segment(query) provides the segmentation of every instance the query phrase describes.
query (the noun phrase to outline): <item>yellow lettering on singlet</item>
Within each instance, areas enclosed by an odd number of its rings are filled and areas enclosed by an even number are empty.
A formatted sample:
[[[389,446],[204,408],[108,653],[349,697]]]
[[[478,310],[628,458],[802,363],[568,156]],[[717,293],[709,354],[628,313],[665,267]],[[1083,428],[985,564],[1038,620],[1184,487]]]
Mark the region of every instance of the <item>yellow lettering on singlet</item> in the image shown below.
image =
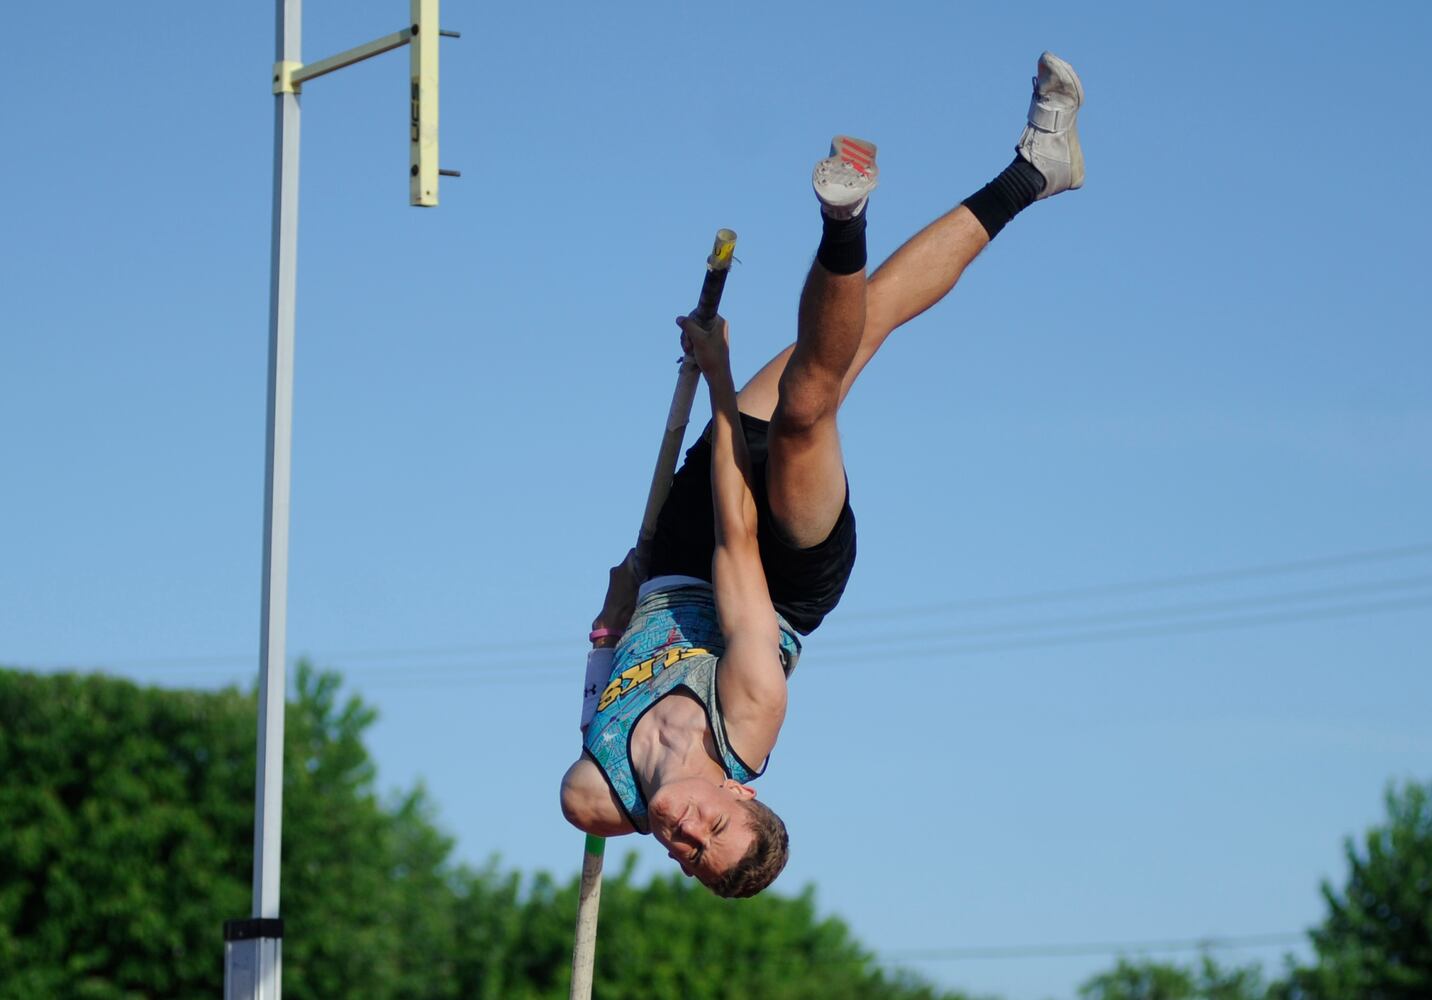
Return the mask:
[[[662,668],[668,668],[685,659],[701,655],[708,655],[708,650],[701,648],[670,648],[664,654],[647,659],[625,670],[604,689],[597,706],[597,711],[603,711],[619,698],[625,696],[652,678],[659,660]]]
[[[625,689],[624,693],[651,679],[655,658],[649,658],[623,671],[621,677],[629,682]]]
[[[621,691],[622,683],[620,677],[610,683],[604,690],[597,707],[597,711],[602,711],[609,707],[618,697]]]

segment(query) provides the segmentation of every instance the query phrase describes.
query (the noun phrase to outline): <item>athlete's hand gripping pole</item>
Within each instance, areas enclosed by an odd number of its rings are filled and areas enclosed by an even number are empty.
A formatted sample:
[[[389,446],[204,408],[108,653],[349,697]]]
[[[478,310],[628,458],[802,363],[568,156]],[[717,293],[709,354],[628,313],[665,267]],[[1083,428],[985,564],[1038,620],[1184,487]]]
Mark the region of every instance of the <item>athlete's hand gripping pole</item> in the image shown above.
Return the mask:
[[[677,382],[666,423],[635,550],[636,564],[643,576],[660,511],[668,494],[699,381],[699,368],[688,353],[679,362]],[[589,1000],[592,989],[596,934],[605,839],[588,835],[585,843],[579,896],[570,993],[571,1000]],[[736,234],[730,229],[720,229],[716,236],[697,306],[690,316],[705,326],[717,314],[734,253]]]
[[[699,369],[691,355],[687,353],[679,362],[677,381],[650,487],[636,547],[637,565],[642,568],[646,566],[660,511],[669,490],[699,381]],[[707,270],[698,304],[690,316],[704,326],[710,323],[717,313],[733,257],[736,234],[727,228],[717,232],[713,250],[707,261]]]

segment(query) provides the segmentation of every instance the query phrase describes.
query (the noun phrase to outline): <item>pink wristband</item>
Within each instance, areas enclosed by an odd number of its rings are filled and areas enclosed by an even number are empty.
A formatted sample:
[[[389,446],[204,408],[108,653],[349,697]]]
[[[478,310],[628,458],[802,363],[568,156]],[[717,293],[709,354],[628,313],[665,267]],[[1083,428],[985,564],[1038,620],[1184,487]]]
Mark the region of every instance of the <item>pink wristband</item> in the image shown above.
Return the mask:
[[[595,642],[601,639],[615,636],[620,637],[624,630],[604,627],[592,630],[589,634],[589,642]]]

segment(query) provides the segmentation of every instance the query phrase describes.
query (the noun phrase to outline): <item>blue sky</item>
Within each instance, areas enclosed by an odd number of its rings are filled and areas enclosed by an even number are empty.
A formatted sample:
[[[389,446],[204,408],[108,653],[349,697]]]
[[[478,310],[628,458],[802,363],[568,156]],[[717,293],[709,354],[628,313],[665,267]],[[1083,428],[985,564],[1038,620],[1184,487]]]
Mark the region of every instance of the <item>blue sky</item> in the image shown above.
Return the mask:
[[[817,883],[820,901],[883,955],[942,954],[911,964],[940,982],[1023,1000],[1062,997],[1114,956],[960,960],[953,949],[1293,933],[1319,919],[1318,879],[1342,876],[1341,838],[1378,820],[1386,781],[1428,777],[1432,547],[1432,357],[1425,319],[1428,131],[1415,119],[1430,12],[1424,4],[979,5],[469,5],[446,3],[442,99],[443,206],[408,208],[404,54],[391,54],[307,85],[304,104],[289,650],[341,671],[382,712],[371,741],[386,789],[426,781],[463,859],[574,872],[581,842],[556,811],[556,781],[579,747],[575,725],[585,633],[610,565],[633,538],[675,370],[672,316],[692,306],[715,228],[741,234],[726,301],[737,371],[752,371],[792,336],[795,298],[819,231],[808,171],[835,131],[878,141],[883,175],[869,218],[875,260],[1002,168],[1021,127],[1035,57],[1050,47],[1082,72],[1088,185],[1021,215],[972,268],[952,298],[899,333],[857,386],[842,419],[862,554],[844,604],[808,645],[763,795],[790,823],[794,854],[781,888]],[[4,107],[4,335],[0,337],[0,663],[39,669],[98,669],[165,686],[249,684],[257,660],[272,137],[272,5],[60,3],[16,8],[10,31],[48,43],[15,47],[0,72],[15,100]],[[303,49],[310,62],[404,25],[406,3],[310,0]],[[1279,962],[1278,945],[1227,954]]]

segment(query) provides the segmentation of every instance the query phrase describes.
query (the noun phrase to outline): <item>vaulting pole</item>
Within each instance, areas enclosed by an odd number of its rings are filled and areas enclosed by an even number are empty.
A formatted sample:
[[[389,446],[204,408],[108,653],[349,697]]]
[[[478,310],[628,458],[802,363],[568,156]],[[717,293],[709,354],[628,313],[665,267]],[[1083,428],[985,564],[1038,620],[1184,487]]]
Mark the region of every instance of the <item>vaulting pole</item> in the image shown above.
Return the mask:
[[[588,834],[585,839],[576,926],[570,994],[571,1000],[589,1000],[592,991],[596,936],[602,879],[605,839]]]
[[[669,491],[699,380],[699,369],[692,357],[688,354],[679,361],[677,382],[667,419],[637,541],[637,564],[644,567],[659,514]],[[603,838],[588,835],[585,840],[573,956],[570,1000],[589,1000],[591,995],[605,842]],[[736,234],[730,229],[720,229],[716,236],[697,306],[690,315],[704,326],[716,316],[734,255]]]
[[[656,522],[667,495],[685,433],[699,380],[699,370],[693,358],[689,354],[680,360],[677,382],[649,491],[638,539],[638,565],[645,565],[644,557],[656,530]],[[691,317],[705,326],[716,315],[732,261],[736,236],[732,230],[722,229],[717,233],[697,307]]]

